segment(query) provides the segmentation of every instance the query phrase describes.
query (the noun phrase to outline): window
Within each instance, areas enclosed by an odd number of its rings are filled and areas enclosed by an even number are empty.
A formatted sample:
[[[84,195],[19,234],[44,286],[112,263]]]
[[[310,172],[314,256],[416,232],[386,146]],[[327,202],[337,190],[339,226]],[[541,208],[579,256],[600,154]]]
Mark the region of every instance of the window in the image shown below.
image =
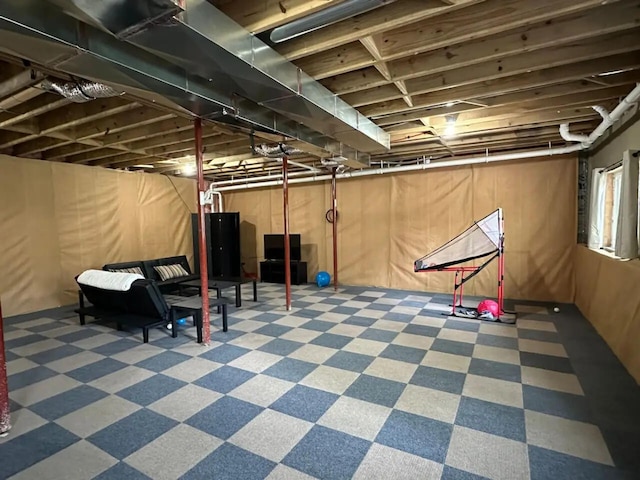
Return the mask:
[[[592,171],[590,193],[590,204],[588,246],[593,249],[609,252],[620,258],[631,259],[638,257],[640,238],[640,159],[629,151],[625,151],[621,162],[616,163],[607,168],[596,168]]]
[[[622,167],[602,173],[605,175],[605,195],[603,209],[604,209],[602,217],[603,221],[603,231],[602,248],[608,251],[613,252],[615,248],[615,241],[617,233],[621,197],[622,175]]]

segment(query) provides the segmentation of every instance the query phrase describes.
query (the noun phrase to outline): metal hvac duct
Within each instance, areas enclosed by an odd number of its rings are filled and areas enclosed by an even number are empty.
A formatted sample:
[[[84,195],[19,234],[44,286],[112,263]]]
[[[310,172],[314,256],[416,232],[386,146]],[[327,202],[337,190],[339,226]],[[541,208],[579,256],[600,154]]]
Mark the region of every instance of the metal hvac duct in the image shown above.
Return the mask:
[[[396,0],[346,0],[346,1],[319,11],[276,28],[270,33],[270,40],[275,43],[279,43],[333,24],[341,21],[370,11],[394,2]]]
[[[66,73],[108,84],[133,94],[156,95],[201,117],[279,134],[313,144],[330,152],[367,162],[369,153],[385,151],[389,145],[389,135],[369,120],[238,25],[204,0],[180,0],[181,13],[174,15],[178,5],[168,0],[110,0],[99,2],[84,0],[3,0],[0,4],[0,49],[15,55]],[[137,4],[132,15],[129,7]]]

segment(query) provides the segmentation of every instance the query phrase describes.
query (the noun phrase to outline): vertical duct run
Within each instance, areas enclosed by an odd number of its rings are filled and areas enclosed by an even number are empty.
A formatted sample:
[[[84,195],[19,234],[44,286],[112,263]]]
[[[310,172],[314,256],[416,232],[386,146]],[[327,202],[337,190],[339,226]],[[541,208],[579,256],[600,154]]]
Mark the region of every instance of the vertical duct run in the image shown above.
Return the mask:
[[[589,157],[587,151],[581,151],[578,155],[578,211],[577,226],[578,224],[577,241],[580,244],[587,244],[588,240],[588,184],[589,168],[588,161]]]

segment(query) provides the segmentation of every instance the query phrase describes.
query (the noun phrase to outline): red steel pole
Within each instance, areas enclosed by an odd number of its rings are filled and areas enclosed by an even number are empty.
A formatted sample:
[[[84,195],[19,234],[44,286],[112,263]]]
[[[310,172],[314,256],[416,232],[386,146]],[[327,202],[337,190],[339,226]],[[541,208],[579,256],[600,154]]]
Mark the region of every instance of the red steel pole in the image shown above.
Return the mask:
[[[285,272],[286,307],[287,311],[291,310],[291,270],[290,247],[289,224],[288,184],[288,157],[284,155],[282,159],[283,177],[283,208],[284,230]]]
[[[10,419],[10,411],[7,379],[5,350],[2,311],[0,303],[0,437],[5,436],[11,428]]]
[[[334,289],[337,293],[338,287],[338,259],[337,236],[337,197],[336,174],[336,170],[338,169],[334,167],[332,170],[332,197],[333,239],[333,261],[334,283]]]
[[[202,123],[201,118],[196,118],[194,122],[194,127],[196,158],[198,194],[198,212],[199,226],[198,230],[199,240],[199,250],[202,309],[203,335],[203,343],[207,346],[210,342],[210,318],[208,288],[208,278],[206,240],[206,236],[204,196],[205,187],[203,167]]]

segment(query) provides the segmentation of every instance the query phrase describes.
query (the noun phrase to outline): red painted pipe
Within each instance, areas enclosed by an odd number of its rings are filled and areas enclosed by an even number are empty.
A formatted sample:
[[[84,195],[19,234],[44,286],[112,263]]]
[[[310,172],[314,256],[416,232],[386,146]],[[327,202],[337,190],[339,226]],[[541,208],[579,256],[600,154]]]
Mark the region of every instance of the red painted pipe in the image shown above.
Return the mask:
[[[288,184],[288,157],[284,155],[282,160],[283,178],[283,208],[284,230],[285,269],[286,311],[291,310],[291,270],[290,247],[289,224]]]
[[[205,187],[203,167],[202,123],[200,118],[196,118],[194,122],[194,129],[196,158],[198,193],[198,212],[199,226],[198,230],[199,240],[199,250],[202,309],[203,335],[203,343],[207,346],[210,342],[210,318],[208,288],[208,278],[206,240],[205,211],[203,203]]]
[[[7,379],[5,350],[3,326],[2,310],[0,304],[0,436],[5,436],[11,427],[10,418],[10,411]]]
[[[337,293],[338,287],[338,258],[337,235],[337,196],[336,173],[337,168],[332,168],[332,197],[333,239],[333,262],[334,284],[334,289]]]

